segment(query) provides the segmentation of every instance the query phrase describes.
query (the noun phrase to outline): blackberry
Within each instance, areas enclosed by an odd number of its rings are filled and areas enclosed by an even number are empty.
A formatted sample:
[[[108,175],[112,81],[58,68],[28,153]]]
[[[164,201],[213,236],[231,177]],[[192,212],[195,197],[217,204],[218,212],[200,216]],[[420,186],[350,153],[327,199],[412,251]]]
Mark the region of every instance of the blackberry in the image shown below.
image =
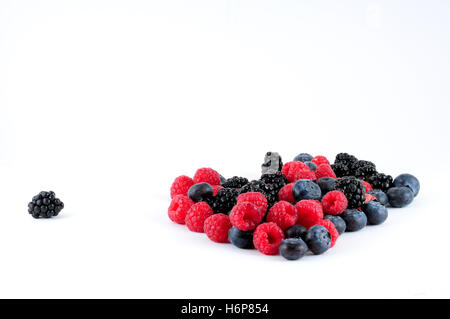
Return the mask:
[[[268,202],[268,206],[270,207],[271,206],[276,202],[278,198],[278,194],[277,190],[273,184],[266,184],[264,181],[260,180],[254,180],[256,181],[252,181],[245,185],[240,189],[240,194],[251,192],[259,192],[263,194],[266,198]]]
[[[358,178],[359,179],[367,180],[370,176],[377,174],[377,171],[375,167],[370,165],[368,165],[361,167],[357,168],[355,172],[354,171],[354,176]]]
[[[357,162],[352,163],[350,168],[352,173],[350,174],[353,176],[354,176],[356,171],[360,168],[362,168],[366,166],[372,166],[375,170],[376,168],[375,164],[369,161],[361,160],[355,161]]]
[[[342,164],[346,166],[351,166],[353,163],[358,161],[356,157],[347,153],[340,153],[336,155],[336,156],[334,164],[338,164],[338,163]]]
[[[342,177],[351,175],[351,171],[348,165],[347,165],[343,162],[338,162],[336,163],[331,165],[332,168],[337,177]]]
[[[374,189],[379,189],[383,191],[386,191],[393,186],[393,180],[392,176],[383,174],[384,173],[378,173],[376,174],[371,176],[367,179],[367,183],[368,181]]]
[[[43,191],[37,195],[33,197],[31,202],[28,205],[28,212],[35,218],[50,218],[59,214],[64,207],[64,203],[55,197],[55,193],[51,191],[47,192]]]
[[[264,182],[266,184],[272,184],[277,191],[277,195],[283,186],[284,187],[287,183],[287,179],[284,174],[283,175],[280,171],[275,173],[269,173],[263,174],[260,180]]]
[[[222,188],[218,190],[216,195],[212,197],[206,199],[206,201],[213,210],[216,215],[220,213],[228,215],[228,214],[236,203],[236,200],[238,195],[238,191],[233,188]]]
[[[249,182],[247,178],[237,176],[233,176],[225,181],[222,185],[225,188],[240,188],[245,185]]]
[[[335,181],[335,189],[342,191],[345,195],[348,201],[348,208],[355,208],[359,207],[364,203],[365,199],[365,190],[364,185],[360,182],[354,177],[343,177]]]

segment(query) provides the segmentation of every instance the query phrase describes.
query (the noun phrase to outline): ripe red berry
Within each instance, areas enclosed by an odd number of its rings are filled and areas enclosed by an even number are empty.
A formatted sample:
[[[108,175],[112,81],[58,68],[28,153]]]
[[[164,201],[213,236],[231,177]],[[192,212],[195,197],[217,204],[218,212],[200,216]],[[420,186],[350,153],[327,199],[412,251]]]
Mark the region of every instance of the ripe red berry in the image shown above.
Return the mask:
[[[267,216],[267,221],[276,223],[283,231],[292,226],[296,224],[298,218],[297,214],[296,209],[293,205],[288,202],[284,201],[279,201],[271,207]]]
[[[194,182],[190,177],[183,175],[178,177],[177,177],[172,184],[170,191],[170,194],[172,199],[177,195],[187,195],[189,189],[194,183]]]
[[[315,172],[316,178],[318,179],[323,177],[327,177],[336,178],[336,176],[334,172],[329,164],[322,164],[318,166]]]
[[[176,195],[172,200],[170,205],[168,209],[168,215],[171,220],[176,223],[181,224],[185,224],[185,218],[187,213],[191,207],[194,203],[191,199],[184,195]]]
[[[187,213],[185,221],[188,229],[194,232],[198,232],[203,233],[204,231],[204,223],[207,218],[213,214],[213,211],[209,205],[205,202],[198,202],[191,206],[191,207]]]
[[[308,168],[297,172],[295,179],[295,181],[297,181],[301,179],[304,179],[313,180],[313,181],[317,179],[316,175],[313,171]]]
[[[255,229],[257,225],[261,222],[262,218],[260,211],[257,206],[249,202],[242,202],[236,204],[233,208],[230,213],[230,220],[233,226],[243,231],[247,231]]]
[[[336,191],[331,191],[325,194],[322,199],[322,203],[323,209],[326,214],[337,215],[341,214],[343,212],[347,209],[348,202],[346,196],[340,191],[334,190]]]
[[[296,202],[295,201],[293,194],[293,189],[294,183],[290,183],[281,188],[281,189],[278,194],[278,197],[279,201],[286,201],[292,203]]]
[[[315,157],[312,160],[312,162],[316,164],[318,166],[320,166],[322,164],[326,164],[330,165],[330,163],[326,157],[324,156],[319,155]]]
[[[228,239],[228,234],[229,230],[232,226],[232,225],[228,216],[220,213],[221,214],[215,214],[209,217],[205,221],[204,226],[204,230],[209,239],[215,242],[221,243],[225,243],[229,242]]]
[[[220,185],[220,175],[218,172],[211,168],[201,168],[196,171],[196,172],[193,179],[194,183],[197,184],[203,182],[205,182],[213,186],[214,185]]]
[[[212,186],[213,190],[213,196],[217,195],[218,191],[223,188],[222,186],[218,185],[214,185]]]
[[[292,162],[285,163],[282,168],[282,174],[284,174],[289,182],[294,182],[299,179],[298,177],[298,173],[299,175],[301,171],[310,171],[309,167],[304,163],[299,161],[290,161]]]
[[[279,252],[279,247],[281,243],[285,237],[283,231],[276,224],[272,222],[267,222],[269,223],[264,223],[259,225],[254,232],[253,241],[255,248],[261,252],[266,255],[277,255]]]
[[[360,182],[364,185],[366,193],[367,192],[368,192],[372,190],[373,190],[373,188],[370,183],[369,183],[365,181],[361,180]]]
[[[267,199],[266,198],[262,193],[256,192],[247,192],[249,193],[244,193],[239,195],[237,198],[237,203],[249,202],[250,203],[254,204],[258,209],[262,218],[264,217],[267,211],[268,205]]]
[[[334,224],[329,220],[322,220],[317,224],[323,226],[329,231],[329,232],[331,236],[331,243],[330,248],[334,246],[339,236],[339,233],[336,228]]]
[[[297,223],[307,228],[307,229],[316,224],[321,220],[322,220],[324,215],[322,205],[319,201],[315,200],[300,200],[295,206],[297,211],[298,217]]]
[[[364,203],[368,203],[370,201],[376,200],[378,199],[374,196],[370,194],[366,193],[365,195],[365,199],[366,198]]]

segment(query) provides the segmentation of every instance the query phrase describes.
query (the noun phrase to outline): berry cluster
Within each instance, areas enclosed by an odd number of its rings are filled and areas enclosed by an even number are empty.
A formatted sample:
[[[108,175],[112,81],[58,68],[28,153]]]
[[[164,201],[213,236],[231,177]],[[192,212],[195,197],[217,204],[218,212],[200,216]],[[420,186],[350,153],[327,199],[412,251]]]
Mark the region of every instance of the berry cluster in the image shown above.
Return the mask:
[[[284,163],[277,152],[268,152],[265,156],[260,179],[250,181],[246,178],[237,176],[226,179],[212,168],[199,168],[192,178],[183,175],[176,178],[171,187],[170,192],[172,200],[168,210],[169,218],[177,224],[186,224],[189,230],[196,232],[204,232],[213,242],[230,243],[239,248],[246,249],[255,248],[265,255],[275,255],[280,254],[288,260],[296,260],[307,254],[320,255],[335,245],[341,233],[358,231],[368,225],[377,225],[383,223],[388,217],[387,205],[394,207],[403,207],[410,204],[419,191],[420,185],[418,179],[409,174],[401,174],[394,180],[391,176],[378,172],[375,164],[369,161],[359,160],[354,156],[346,153],[339,153],[332,165],[326,157],[320,155],[314,157],[306,153],[299,154],[290,162]]]
[[[50,218],[58,215],[64,207],[64,203],[58,199],[53,191],[45,192],[47,191],[43,191],[38,194],[32,198],[32,200],[28,205],[28,212],[35,218]]]

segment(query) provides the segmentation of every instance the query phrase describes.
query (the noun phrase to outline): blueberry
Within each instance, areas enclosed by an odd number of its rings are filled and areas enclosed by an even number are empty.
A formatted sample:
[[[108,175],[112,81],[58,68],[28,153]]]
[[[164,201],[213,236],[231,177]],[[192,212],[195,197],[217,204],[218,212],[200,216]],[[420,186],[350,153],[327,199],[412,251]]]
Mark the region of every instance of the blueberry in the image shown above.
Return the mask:
[[[306,161],[305,164],[313,171],[315,171],[317,169],[317,165],[314,163],[310,161]]]
[[[389,201],[388,197],[384,191],[377,189],[375,189],[368,192],[369,194],[375,196],[378,202],[379,202],[383,205],[387,205]]]
[[[357,231],[363,228],[367,225],[367,218],[365,214],[361,211],[357,209],[347,209],[340,215],[344,220],[346,224],[346,231],[348,232],[352,232]]]
[[[221,175],[220,176],[220,183],[221,185],[226,182],[227,179]]]
[[[307,199],[320,200],[322,194],[319,185],[310,180],[304,179],[303,179],[296,182],[293,187],[293,195],[295,199],[295,200],[299,201],[305,199]]]
[[[323,218],[329,220],[333,223],[337,230],[339,234],[339,235],[345,232],[346,228],[346,223],[342,217],[334,215],[327,215]]]
[[[313,253],[313,254],[318,255],[323,253],[328,250],[331,244],[331,236],[328,230],[324,227],[320,225],[315,225],[310,228],[305,236],[305,241],[308,247]]]
[[[286,230],[285,233],[286,238],[303,238],[306,233],[307,233],[307,229],[303,226],[299,225],[294,225]]]
[[[302,257],[307,253],[308,249],[307,245],[305,243],[302,239],[298,238],[290,238],[286,239],[280,244],[279,249],[280,255],[289,260],[296,260]]]
[[[400,208],[408,205],[412,202],[414,198],[414,194],[412,190],[408,187],[393,187],[388,190],[387,195],[389,199],[389,204],[393,207]]]
[[[365,214],[367,218],[368,224],[374,225],[378,225],[381,224],[387,219],[388,215],[388,211],[386,207],[379,202],[377,201],[371,201],[362,206],[362,210]]]
[[[188,193],[188,197],[194,201],[195,202],[199,202],[213,196],[213,189],[211,185],[207,183],[203,182],[204,183],[199,183],[194,185],[189,188]]]
[[[420,188],[420,184],[417,178],[414,176],[410,174],[402,174],[395,178],[394,182],[394,186],[396,187],[400,187],[404,186],[409,187],[413,192],[415,198],[419,192]]]
[[[313,158],[313,156],[307,153],[302,153],[300,154],[296,156],[295,155],[294,161],[299,161],[304,162],[311,161]]]
[[[232,244],[237,247],[243,249],[250,249],[254,248],[253,239],[253,231],[242,231],[234,227],[231,227],[228,234],[229,239]]]
[[[335,185],[336,179],[335,179],[331,177],[323,177],[318,179],[317,183],[319,186],[323,195],[335,189]]]

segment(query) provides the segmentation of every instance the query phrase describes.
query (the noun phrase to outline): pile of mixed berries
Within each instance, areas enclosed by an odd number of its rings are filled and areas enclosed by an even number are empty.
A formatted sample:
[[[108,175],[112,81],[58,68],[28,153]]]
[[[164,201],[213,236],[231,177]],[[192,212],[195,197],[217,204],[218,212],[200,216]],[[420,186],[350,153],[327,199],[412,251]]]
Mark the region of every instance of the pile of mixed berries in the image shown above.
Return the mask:
[[[169,217],[173,222],[186,225],[190,231],[205,233],[213,242],[224,243],[231,242],[234,246],[244,249],[256,249],[267,255],[275,255],[280,254],[287,259],[296,260],[307,254],[320,255],[334,246],[339,236],[344,232],[358,231],[368,225],[378,225],[384,222],[388,216],[387,206],[396,207],[403,207],[411,203],[419,191],[420,185],[417,178],[409,174],[402,174],[394,179],[389,175],[378,172],[375,164],[369,161],[359,160],[354,156],[346,153],[339,153],[332,165],[325,156],[312,156],[306,153],[299,154],[290,162],[283,164],[280,154],[273,152],[268,152],[262,165],[262,174],[259,180],[250,181],[243,177],[236,176],[226,179],[212,168],[199,168],[193,178],[184,175],[176,178],[170,190],[172,200],[168,210]]]

